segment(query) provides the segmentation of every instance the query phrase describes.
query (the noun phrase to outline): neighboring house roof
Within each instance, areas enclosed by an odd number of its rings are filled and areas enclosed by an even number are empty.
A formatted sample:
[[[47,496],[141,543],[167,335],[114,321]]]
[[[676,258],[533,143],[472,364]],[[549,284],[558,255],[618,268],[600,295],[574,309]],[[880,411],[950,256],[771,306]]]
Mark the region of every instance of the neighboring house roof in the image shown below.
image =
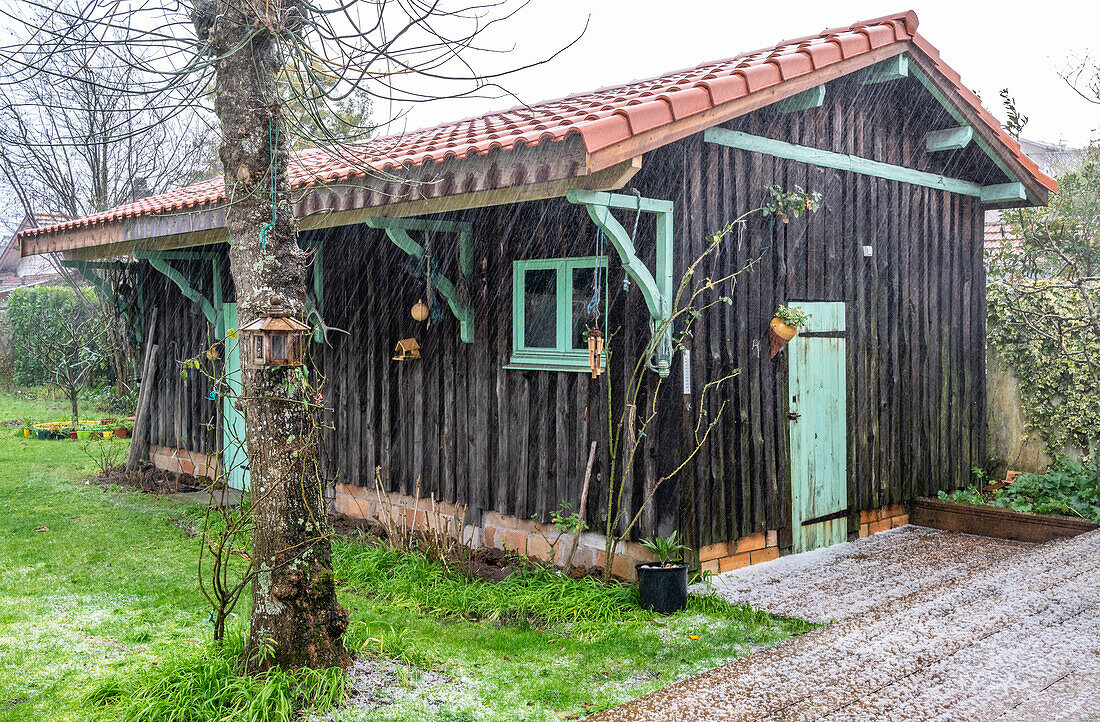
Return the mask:
[[[999,250],[1006,241],[1013,250],[1017,252],[1023,249],[1023,239],[1019,238],[1017,234],[1010,229],[1008,225],[999,220],[987,220],[985,224],[984,233],[984,247],[986,252]]]
[[[592,173],[626,157],[636,156],[689,134],[692,118],[714,125],[727,120],[717,112],[755,94],[769,103],[784,96],[778,87],[790,83],[796,88],[799,79],[865,56],[871,58],[908,51],[919,51],[960,103],[985,131],[998,155],[1016,162],[1031,186],[1052,191],[1057,187],[1001,128],[997,120],[981,106],[979,99],[961,83],[960,76],[940,60],[938,51],[916,32],[919,19],[910,11],[833,29],[761,50],[656,77],[397,135],[370,140],[355,146],[355,161],[318,149],[301,151],[293,155],[289,167],[291,187],[302,189],[433,164],[486,155],[492,152],[532,148],[577,137],[588,155],[580,173]],[[222,203],[226,194],[220,177],[92,215],[44,228],[26,230],[25,236],[48,234],[149,215],[186,212]]]
[[[18,237],[21,232],[31,228],[56,227],[69,219],[62,215],[46,213],[38,213],[33,216],[26,214],[9,240],[0,249],[0,271],[15,271],[19,265],[20,255]]]

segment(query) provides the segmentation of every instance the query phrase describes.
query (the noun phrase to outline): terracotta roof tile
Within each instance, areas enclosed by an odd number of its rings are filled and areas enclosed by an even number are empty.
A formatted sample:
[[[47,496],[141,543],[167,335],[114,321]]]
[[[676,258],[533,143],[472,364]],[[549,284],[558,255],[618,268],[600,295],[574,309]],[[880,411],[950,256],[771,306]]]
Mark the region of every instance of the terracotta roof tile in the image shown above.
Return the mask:
[[[590,154],[638,135],[824,67],[894,43],[911,42],[930,57],[997,134],[1007,150],[1020,161],[1039,182],[1053,191],[1056,187],[1002,130],[998,122],[960,82],[958,74],[942,63],[935,48],[916,33],[918,18],[910,11],[787,41],[772,47],[656,77],[445,124],[436,127],[370,140],[355,147],[356,163],[318,149],[295,153],[288,170],[293,189],[363,177],[369,171],[382,172],[560,140],[577,135]],[[224,188],[220,177],[83,218],[23,232],[29,235],[80,227],[132,217],[208,206],[224,201]]]

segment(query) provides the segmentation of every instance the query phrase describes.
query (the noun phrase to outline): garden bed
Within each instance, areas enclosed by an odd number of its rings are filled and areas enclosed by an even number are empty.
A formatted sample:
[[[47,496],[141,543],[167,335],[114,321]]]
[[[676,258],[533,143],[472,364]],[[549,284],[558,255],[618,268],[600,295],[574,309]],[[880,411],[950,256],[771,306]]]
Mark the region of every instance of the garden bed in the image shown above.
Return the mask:
[[[915,500],[912,504],[909,519],[912,524],[949,531],[973,534],[982,536],[1038,543],[1074,536],[1096,529],[1097,525],[1087,520],[1062,516],[1021,512],[995,506],[963,503],[931,498]]]

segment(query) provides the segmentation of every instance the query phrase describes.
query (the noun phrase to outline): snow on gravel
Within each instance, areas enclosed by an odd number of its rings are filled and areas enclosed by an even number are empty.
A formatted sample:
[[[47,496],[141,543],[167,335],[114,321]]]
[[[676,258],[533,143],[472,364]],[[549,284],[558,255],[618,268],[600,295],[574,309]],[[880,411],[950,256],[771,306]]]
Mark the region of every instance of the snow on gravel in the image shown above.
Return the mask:
[[[852,543],[729,575],[721,580],[721,594],[739,599],[766,599],[790,612],[797,608],[837,621],[796,639],[657,692],[592,718],[601,722],[649,721],[674,722],[763,719],[910,720],[1100,720],[1100,587],[1100,531],[1043,545],[1011,545],[986,539],[903,528]]]
[[[715,576],[709,585],[697,585],[691,591],[716,593],[733,602],[746,602],[777,614],[821,622],[840,620],[863,612],[932,584],[939,584],[956,576],[1007,558],[1029,548],[1031,544],[947,532],[915,526],[904,526],[850,542],[778,559]]]

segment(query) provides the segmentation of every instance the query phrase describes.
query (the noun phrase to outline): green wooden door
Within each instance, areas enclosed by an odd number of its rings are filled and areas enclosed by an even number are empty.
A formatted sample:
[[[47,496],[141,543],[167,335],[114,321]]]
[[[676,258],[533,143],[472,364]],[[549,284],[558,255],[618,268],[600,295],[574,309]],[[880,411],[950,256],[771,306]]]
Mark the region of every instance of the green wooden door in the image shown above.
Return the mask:
[[[234,406],[234,402],[241,392],[241,377],[240,350],[235,332],[238,324],[237,303],[222,303],[222,327],[226,332],[224,339],[226,387],[229,392],[223,396],[222,404],[223,414],[223,462],[230,488],[246,491],[251,487],[248,467],[247,450],[245,443],[245,421],[242,413]],[[233,336],[228,335],[230,330],[234,332]]]
[[[793,532],[793,551],[797,553],[845,541],[847,536],[846,377],[845,320],[845,304],[838,302],[799,302],[791,304],[813,315],[787,347],[789,370],[789,424],[791,467],[791,512]]]

